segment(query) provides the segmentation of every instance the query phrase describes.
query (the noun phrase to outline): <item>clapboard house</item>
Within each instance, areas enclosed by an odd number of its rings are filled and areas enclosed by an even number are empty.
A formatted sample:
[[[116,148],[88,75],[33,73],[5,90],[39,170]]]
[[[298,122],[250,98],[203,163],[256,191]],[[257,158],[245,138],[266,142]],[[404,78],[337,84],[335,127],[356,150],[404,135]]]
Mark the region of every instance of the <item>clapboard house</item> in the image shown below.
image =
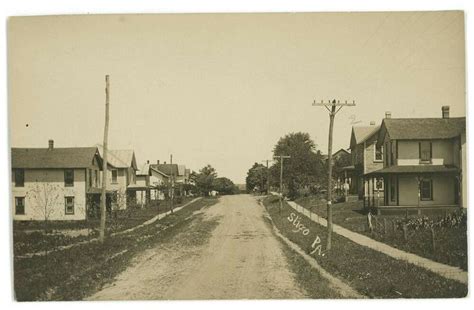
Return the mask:
[[[449,113],[449,106],[443,106],[441,118],[385,118],[378,133],[377,146],[384,148],[383,161],[383,168],[369,173],[365,176],[371,178],[382,178],[385,184],[386,194],[379,209],[416,208],[420,213],[422,209],[467,207],[466,162],[466,117],[460,117],[450,118]]]
[[[12,191],[13,220],[86,220],[89,210],[94,208],[90,203],[100,197],[102,159],[96,147],[85,147],[55,148],[53,140],[50,140],[47,148],[11,148],[12,179],[11,183]]]

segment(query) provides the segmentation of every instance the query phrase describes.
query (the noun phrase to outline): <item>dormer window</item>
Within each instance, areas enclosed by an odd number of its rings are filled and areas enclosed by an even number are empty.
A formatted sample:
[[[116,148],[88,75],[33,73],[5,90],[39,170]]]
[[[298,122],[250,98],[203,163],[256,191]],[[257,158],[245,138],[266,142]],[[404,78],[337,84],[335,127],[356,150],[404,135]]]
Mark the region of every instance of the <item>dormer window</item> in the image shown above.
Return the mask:
[[[419,155],[420,163],[431,163],[432,157],[432,143],[428,141],[421,141],[423,142],[419,142]]]

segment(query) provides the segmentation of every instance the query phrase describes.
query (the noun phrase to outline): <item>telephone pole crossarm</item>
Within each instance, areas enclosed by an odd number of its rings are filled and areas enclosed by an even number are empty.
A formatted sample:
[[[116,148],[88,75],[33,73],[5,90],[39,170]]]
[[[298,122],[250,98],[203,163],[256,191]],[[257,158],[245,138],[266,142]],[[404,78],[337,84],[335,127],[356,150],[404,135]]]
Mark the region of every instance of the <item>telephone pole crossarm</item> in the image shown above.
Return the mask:
[[[322,99],[320,102],[316,102],[315,99],[312,104],[314,106],[356,106],[355,100],[354,99],[351,103],[346,100],[343,102],[342,102],[339,100],[329,100],[326,102],[325,103]]]
[[[327,248],[328,252],[331,248],[332,238],[332,164],[333,166],[332,157],[332,149],[334,120],[336,115],[343,107],[348,106],[355,106],[355,100],[349,103],[346,99],[344,102],[334,99],[326,101],[322,100],[319,102],[313,101],[313,106],[322,106],[326,108],[329,112],[330,123],[329,126],[328,149],[328,176],[327,199]]]

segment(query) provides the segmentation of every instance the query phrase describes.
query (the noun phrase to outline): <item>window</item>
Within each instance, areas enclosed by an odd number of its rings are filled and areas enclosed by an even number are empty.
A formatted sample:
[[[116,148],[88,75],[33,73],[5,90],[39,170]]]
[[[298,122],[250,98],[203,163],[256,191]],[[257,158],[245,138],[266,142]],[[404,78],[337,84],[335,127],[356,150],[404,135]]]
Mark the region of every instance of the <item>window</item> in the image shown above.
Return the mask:
[[[72,169],[65,169],[64,172],[64,178],[65,186],[69,187],[74,186],[74,170]]]
[[[89,181],[89,187],[92,187],[93,183],[92,182],[92,170],[90,169],[88,169],[88,175],[89,179],[88,177]]]
[[[420,199],[423,200],[433,200],[433,187],[432,180],[430,179],[422,179],[420,182]]]
[[[14,170],[15,182],[15,187],[24,187],[24,169],[16,169]]]
[[[68,215],[73,215],[74,213],[74,197],[65,197],[65,214]]]
[[[18,215],[24,215],[25,213],[25,198],[23,197],[16,197],[15,200],[15,214]]]
[[[432,146],[431,142],[427,141],[423,141],[419,143],[419,154],[420,162],[426,163],[430,163],[432,158]]]
[[[98,175],[99,175],[97,170],[94,170],[95,184],[96,187],[100,186],[99,185],[99,179]]]
[[[373,189],[378,190],[383,190],[384,186],[384,183],[383,178],[377,178],[375,182],[375,188]]]
[[[118,173],[116,169],[112,169],[114,170],[111,170],[111,177],[112,183],[117,183],[117,175]]]
[[[383,145],[378,146],[376,142],[375,144],[374,153],[375,151],[374,157],[374,161],[380,162],[383,161]]]

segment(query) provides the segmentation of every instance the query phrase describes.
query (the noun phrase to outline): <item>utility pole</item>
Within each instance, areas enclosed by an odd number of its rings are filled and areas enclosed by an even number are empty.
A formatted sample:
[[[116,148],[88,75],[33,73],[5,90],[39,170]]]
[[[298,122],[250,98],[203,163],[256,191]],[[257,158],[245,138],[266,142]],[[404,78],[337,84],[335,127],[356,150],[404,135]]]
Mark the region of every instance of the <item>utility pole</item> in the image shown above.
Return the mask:
[[[274,159],[279,159],[280,161],[280,186],[279,205],[279,214],[281,214],[282,205],[282,201],[283,193],[282,195],[283,183],[283,162],[285,158],[291,158],[291,156],[285,155],[280,155],[278,156],[274,156]]]
[[[104,133],[103,148],[103,164],[102,168],[103,172],[100,206],[100,212],[101,216],[100,221],[100,226],[99,241],[103,244],[105,237],[106,213],[106,192],[107,170],[107,164],[108,142],[108,137],[109,115],[109,75],[105,75],[106,86],[105,90],[106,96],[105,119]]]
[[[272,161],[267,159],[262,161],[262,162],[266,162],[267,174],[266,191],[266,195],[270,194],[269,193],[270,185],[270,176],[269,165],[269,161]]]
[[[174,155],[170,154],[170,179],[171,177],[170,183],[171,187],[170,192],[170,212],[173,213],[174,194],[174,177],[173,164],[172,159],[173,161],[173,156]]]
[[[337,102],[334,98],[334,100],[326,102],[321,101],[320,103],[313,102],[312,106],[324,106],[329,112],[330,123],[329,126],[328,153],[328,177],[327,200],[327,246],[326,248],[328,252],[331,249],[332,237],[332,164],[332,152],[333,134],[334,120],[337,113],[345,106],[355,106],[355,101],[349,104],[346,100],[343,104],[338,99]]]

